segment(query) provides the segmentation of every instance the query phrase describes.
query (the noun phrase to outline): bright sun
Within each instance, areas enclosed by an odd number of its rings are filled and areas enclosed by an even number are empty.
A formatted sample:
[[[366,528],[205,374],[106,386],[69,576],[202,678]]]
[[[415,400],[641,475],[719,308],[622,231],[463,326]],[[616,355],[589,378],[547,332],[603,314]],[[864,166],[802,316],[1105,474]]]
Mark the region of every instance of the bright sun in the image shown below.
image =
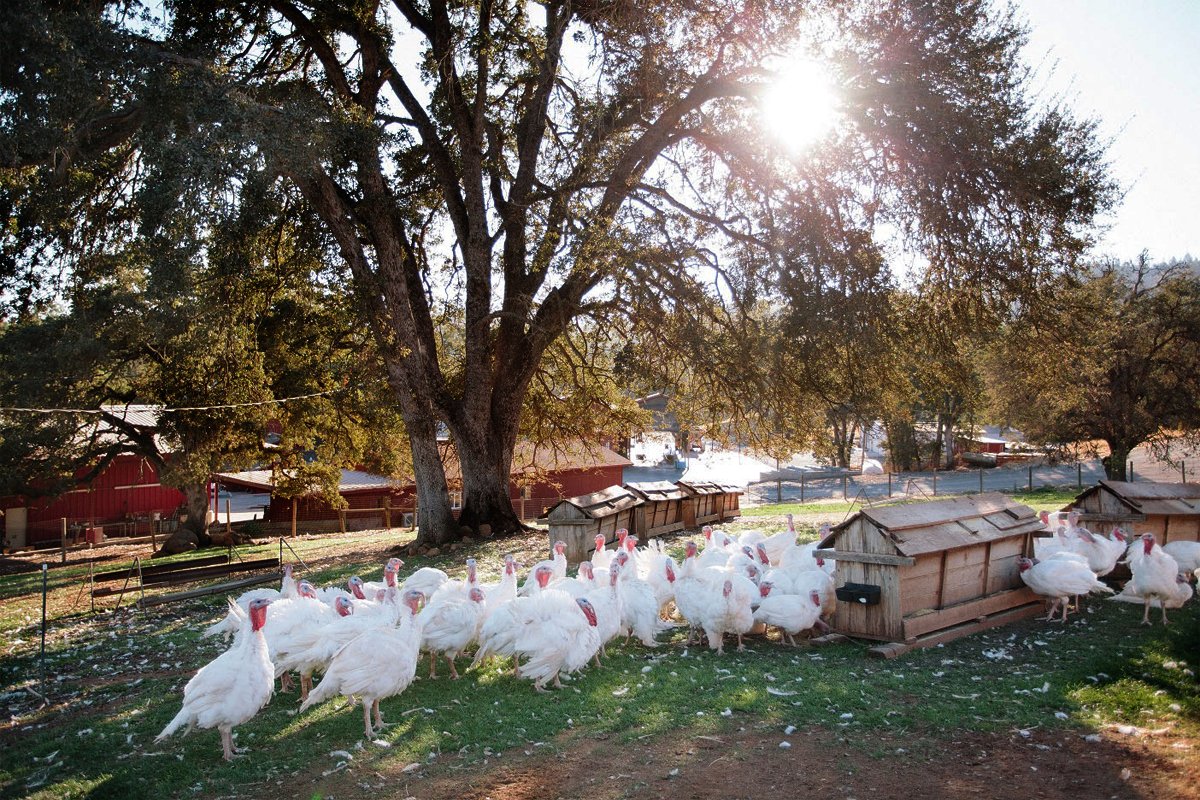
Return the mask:
[[[816,62],[801,58],[786,63],[778,70],[776,78],[761,97],[761,110],[766,129],[792,153],[800,152],[825,135],[832,127],[837,117],[838,97],[828,73]]]

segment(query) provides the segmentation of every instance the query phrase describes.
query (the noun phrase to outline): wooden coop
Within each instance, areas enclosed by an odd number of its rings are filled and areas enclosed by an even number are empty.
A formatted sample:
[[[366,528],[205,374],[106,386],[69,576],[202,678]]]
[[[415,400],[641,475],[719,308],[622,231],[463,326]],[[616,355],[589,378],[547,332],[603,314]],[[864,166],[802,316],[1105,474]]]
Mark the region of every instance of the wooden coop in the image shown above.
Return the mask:
[[[561,500],[549,509],[543,517],[548,520],[550,545],[559,540],[566,542],[566,557],[571,564],[588,559],[595,548],[595,535],[603,534],[607,542],[612,541],[618,528],[633,529],[636,511],[642,500],[629,489],[619,485],[614,485],[597,492]]]
[[[1034,510],[1000,494],[990,493],[923,503],[864,509],[831,531],[820,543],[819,555],[837,560],[837,604],[831,625],[840,634],[890,643],[871,649],[874,655],[892,657],[915,647],[931,645],[1041,612],[1042,599],[1026,587],[1020,577],[1016,559],[1033,554],[1033,537],[1048,535]]]
[[[722,491],[720,518],[724,521],[741,516],[740,509],[740,496],[744,493],[744,489],[739,486],[728,484],[717,484]]]
[[[1171,541],[1200,541],[1200,483],[1181,483],[1131,482],[1103,480],[1077,496],[1071,507],[1080,510],[1080,524],[1095,533],[1110,535],[1114,527],[1136,534],[1153,533],[1159,544],[1165,544]]]
[[[691,528],[708,523],[721,521],[724,497],[725,492],[719,484],[706,481],[686,481],[680,480],[675,483],[686,497],[683,503],[683,515],[684,527]]]
[[[641,500],[635,511],[635,523],[631,530],[635,535],[644,540],[684,528],[683,515],[683,506],[687,496],[677,485],[665,481],[628,483],[623,486]]]

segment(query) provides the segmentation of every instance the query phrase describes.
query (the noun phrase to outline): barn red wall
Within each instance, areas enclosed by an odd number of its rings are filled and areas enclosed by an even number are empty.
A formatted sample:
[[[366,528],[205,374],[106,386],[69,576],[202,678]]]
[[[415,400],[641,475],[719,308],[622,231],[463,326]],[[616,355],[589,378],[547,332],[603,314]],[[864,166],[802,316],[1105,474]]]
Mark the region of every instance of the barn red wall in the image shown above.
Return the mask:
[[[525,510],[525,518],[537,517],[544,509],[562,498],[591,493],[622,482],[623,466],[611,466],[586,470],[566,470],[554,473],[551,480],[534,484],[529,487]],[[297,507],[297,521],[335,519],[338,513],[317,497],[300,498]],[[386,491],[381,489],[344,494],[350,508],[383,508]],[[416,487],[408,486],[391,492],[391,506],[396,515],[392,525],[399,525],[399,513],[413,508]],[[263,516],[267,522],[290,522],[292,518],[292,505],[290,500],[273,497]],[[510,495],[519,510],[523,490],[515,482],[510,485]]]
[[[61,520],[67,517],[68,523],[101,524],[124,521],[136,516],[147,516],[154,512],[169,515],[185,502],[185,495],[176,488],[159,485],[158,473],[153,465],[142,456],[124,455],[116,458],[88,487],[75,490],[55,498],[41,498],[7,497],[0,499],[0,508],[28,506],[26,541],[31,544],[59,539],[61,532]]]

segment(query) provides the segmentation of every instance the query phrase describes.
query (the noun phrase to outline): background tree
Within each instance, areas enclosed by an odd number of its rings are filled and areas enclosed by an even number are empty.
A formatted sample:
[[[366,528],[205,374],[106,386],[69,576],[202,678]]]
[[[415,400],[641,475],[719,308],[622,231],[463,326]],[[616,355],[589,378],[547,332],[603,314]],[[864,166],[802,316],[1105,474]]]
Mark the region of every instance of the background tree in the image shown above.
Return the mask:
[[[1125,480],[1129,453],[1141,443],[1161,444],[1181,434],[1194,438],[1200,427],[1200,280],[1186,265],[1153,267],[1145,255],[1132,264],[1104,264],[1082,279],[1062,278],[1051,303],[1033,305],[999,337],[989,356],[987,378],[996,411],[1031,440],[1063,445],[1100,439],[1109,449],[1104,465],[1109,479]]]

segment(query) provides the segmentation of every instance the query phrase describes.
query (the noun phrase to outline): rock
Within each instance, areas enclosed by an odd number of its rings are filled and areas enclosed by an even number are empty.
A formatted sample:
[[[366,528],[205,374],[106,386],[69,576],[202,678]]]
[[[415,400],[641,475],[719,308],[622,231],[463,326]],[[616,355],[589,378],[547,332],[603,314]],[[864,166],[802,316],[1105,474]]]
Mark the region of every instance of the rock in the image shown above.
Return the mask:
[[[425,555],[432,557],[438,556],[441,552],[440,548],[436,547],[432,547],[425,550]]]
[[[490,524],[484,523],[479,526],[478,535],[483,538],[490,538],[493,534],[492,528]]]
[[[467,545],[471,545],[475,543],[474,537],[469,536],[463,536],[460,544]]]
[[[450,552],[458,552],[461,548],[461,543],[455,542],[450,545],[449,548]]]
[[[187,530],[178,530],[163,543],[160,553],[164,555],[172,555],[192,551],[197,549],[199,545],[199,540],[195,533]]]

